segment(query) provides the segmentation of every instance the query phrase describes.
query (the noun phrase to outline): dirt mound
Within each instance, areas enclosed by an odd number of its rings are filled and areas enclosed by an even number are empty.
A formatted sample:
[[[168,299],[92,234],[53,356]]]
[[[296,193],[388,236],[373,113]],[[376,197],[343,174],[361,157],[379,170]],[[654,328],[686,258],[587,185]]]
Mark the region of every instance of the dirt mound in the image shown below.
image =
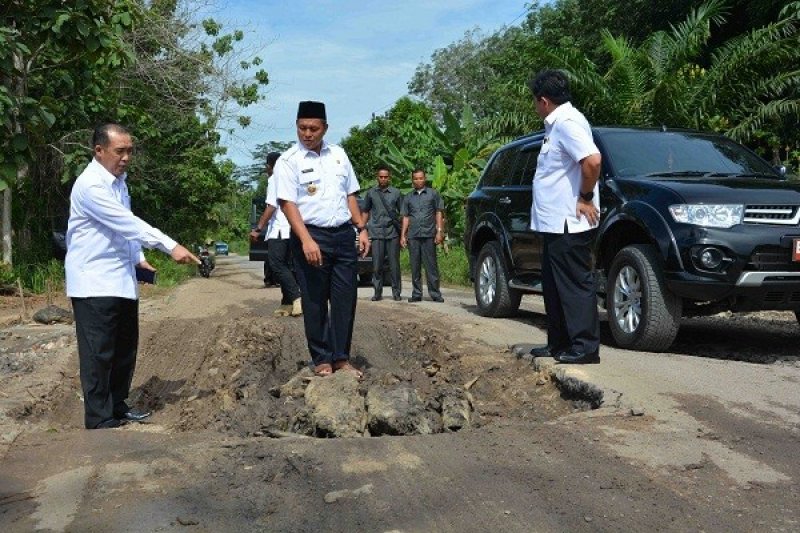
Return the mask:
[[[139,402],[155,411],[164,410],[170,402],[178,404],[171,430],[182,431],[208,429],[239,437],[296,434],[319,437],[424,434],[478,427],[493,417],[514,416],[532,417],[532,412],[547,417],[569,411],[571,406],[533,405],[559,403],[557,390],[544,375],[537,375],[524,363],[473,342],[466,343],[449,331],[448,325],[427,317],[424,323],[406,315],[401,321],[381,308],[360,315],[356,328],[352,361],[366,371],[365,379],[350,389],[334,387],[325,393],[332,403],[336,398],[359,404],[359,414],[350,429],[335,429],[338,423],[323,413],[322,401],[315,408],[308,400],[307,390],[310,383],[328,378],[315,378],[308,368],[308,359],[301,319],[283,318],[245,314],[219,323],[202,346],[201,362],[181,387],[174,402],[165,396],[162,379],[147,382],[139,389]]]

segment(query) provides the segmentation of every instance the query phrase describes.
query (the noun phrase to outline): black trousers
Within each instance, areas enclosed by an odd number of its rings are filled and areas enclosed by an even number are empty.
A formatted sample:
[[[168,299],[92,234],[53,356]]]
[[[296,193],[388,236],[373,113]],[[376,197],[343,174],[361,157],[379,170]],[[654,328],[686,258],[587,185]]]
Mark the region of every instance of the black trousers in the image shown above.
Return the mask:
[[[399,260],[400,252],[399,236],[391,239],[383,239],[377,238],[371,240],[373,267],[373,284],[376,295],[381,296],[383,287],[385,262],[384,258],[388,256],[388,260],[391,277],[392,292],[394,296],[399,297],[402,289],[401,283],[400,264]]]
[[[353,227],[349,223],[335,228],[326,228],[307,226],[308,231],[319,247],[323,258],[323,264],[319,267],[308,264],[302,249],[302,242],[292,233],[290,241],[301,294],[304,325],[310,355],[315,365],[349,359],[357,297],[357,252]]]
[[[281,289],[282,296],[281,305],[287,305],[293,303],[296,299],[300,297],[300,289],[292,269],[292,256],[289,241],[289,239],[279,239],[268,239],[268,246],[269,252],[268,259],[270,268]]]
[[[543,244],[542,269],[544,302],[548,321],[548,345],[555,349],[572,349],[584,353],[596,353],[599,349],[599,318],[597,306],[595,281],[591,261],[591,244],[595,230],[585,232],[557,234],[543,233]]]
[[[72,298],[79,355],[81,385],[84,399],[85,427],[91,429],[101,427],[126,413],[129,408],[125,401],[128,397],[135,368],[138,342],[138,300],[115,297],[92,297],[88,298]]]
[[[431,298],[437,298],[441,297],[438,266],[436,251],[436,245],[433,237],[427,238],[409,238],[408,243],[410,264],[412,276],[412,298],[422,298],[421,269],[423,262],[425,267],[428,292]]]

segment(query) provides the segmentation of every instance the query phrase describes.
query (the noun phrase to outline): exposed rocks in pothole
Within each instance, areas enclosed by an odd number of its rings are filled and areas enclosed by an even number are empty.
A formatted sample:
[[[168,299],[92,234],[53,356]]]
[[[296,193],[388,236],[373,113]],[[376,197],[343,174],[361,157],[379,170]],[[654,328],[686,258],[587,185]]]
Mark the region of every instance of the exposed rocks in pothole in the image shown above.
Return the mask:
[[[377,383],[364,389],[352,374],[341,372],[325,378],[306,378],[304,370],[280,388],[297,397],[298,385],[307,383],[304,393],[305,406],[297,412],[291,421],[289,430],[293,433],[319,437],[337,437],[425,435],[463,429],[471,426],[473,408],[465,392],[453,387],[440,387],[432,397],[424,397],[415,389],[403,383],[388,385]]]
[[[201,365],[188,381],[180,383],[153,383],[140,389],[141,404],[155,410],[174,411],[176,422],[170,426],[179,431],[210,429],[237,436],[310,437],[323,438],[422,435],[461,431],[481,426],[498,417],[522,417],[529,420],[546,420],[570,410],[549,380],[544,386],[531,366],[509,359],[506,354],[457,338],[448,324],[372,316],[357,324],[369,328],[367,335],[355,333],[351,362],[365,370],[365,378],[360,383],[352,373],[339,372],[327,377],[315,377],[307,365],[307,349],[300,320],[245,316],[222,323],[208,333]],[[170,398],[161,391],[170,389]]]

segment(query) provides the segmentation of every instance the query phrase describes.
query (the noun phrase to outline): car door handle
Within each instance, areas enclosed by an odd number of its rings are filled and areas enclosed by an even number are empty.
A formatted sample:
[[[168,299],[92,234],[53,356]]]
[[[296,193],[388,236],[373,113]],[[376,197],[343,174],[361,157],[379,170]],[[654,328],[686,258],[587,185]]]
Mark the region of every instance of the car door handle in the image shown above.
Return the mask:
[[[511,199],[508,197],[503,197],[498,200],[498,203],[506,205],[511,203]]]

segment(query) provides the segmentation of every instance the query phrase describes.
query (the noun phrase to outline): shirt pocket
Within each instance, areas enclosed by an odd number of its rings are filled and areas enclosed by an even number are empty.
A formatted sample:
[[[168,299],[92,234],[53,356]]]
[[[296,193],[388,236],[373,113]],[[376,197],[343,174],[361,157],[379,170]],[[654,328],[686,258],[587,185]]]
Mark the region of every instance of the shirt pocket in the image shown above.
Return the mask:
[[[313,171],[311,172],[301,173],[298,180],[298,198],[302,198],[318,196],[323,193],[323,184],[320,173]]]
[[[334,169],[334,173],[336,177],[336,183],[338,187],[343,193],[347,194],[347,190],[349,181],[349,174],[346,166],[341,164],[337,164]]]

